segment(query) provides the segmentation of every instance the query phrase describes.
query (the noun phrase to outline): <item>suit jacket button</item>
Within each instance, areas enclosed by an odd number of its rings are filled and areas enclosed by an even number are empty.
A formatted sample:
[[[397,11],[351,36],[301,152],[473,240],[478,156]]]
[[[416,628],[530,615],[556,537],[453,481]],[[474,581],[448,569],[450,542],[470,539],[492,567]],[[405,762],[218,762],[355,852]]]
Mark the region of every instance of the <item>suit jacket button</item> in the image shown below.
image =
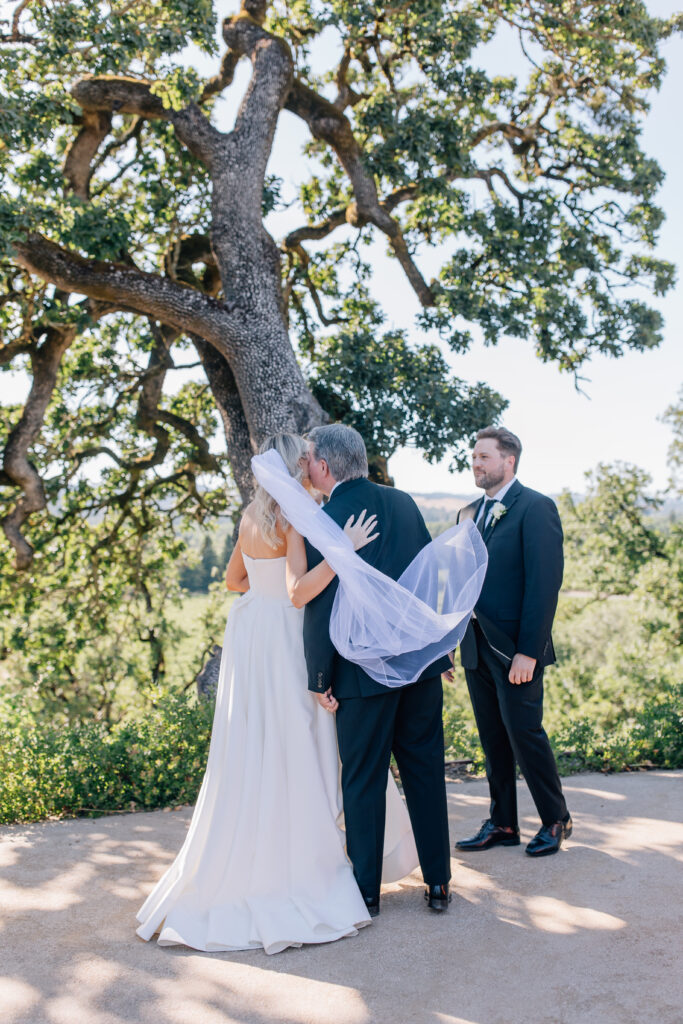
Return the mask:
[[[322,690],[323,688],[323,673],[318,671],[317,678],[318,689]]]

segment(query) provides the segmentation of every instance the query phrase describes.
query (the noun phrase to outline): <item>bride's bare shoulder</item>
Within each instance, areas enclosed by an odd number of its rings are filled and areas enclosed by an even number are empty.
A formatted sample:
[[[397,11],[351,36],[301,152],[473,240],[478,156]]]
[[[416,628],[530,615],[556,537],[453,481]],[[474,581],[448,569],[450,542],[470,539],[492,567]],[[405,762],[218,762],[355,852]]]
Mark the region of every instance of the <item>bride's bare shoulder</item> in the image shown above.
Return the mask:
[[[258,537],[261,533],[255,507],[255,503],[251,502],[244,508],[239,525],[239,536],[241,540],[249,536]]]
[[[241,523],[247,522],[254,521],[255,517],[255,502],[251,500],[244,508],[242,514]]]
[[[282,553],[281,546],[284,550],[285,540],[285,534],[280,523],[276,527],[276,537],[277,543],[275,547],[264,537],[255,507],[256,503],[252,502],[244,508],[239,528],[239,538],[242,549],[245,553],[254,557],[279,557]]]

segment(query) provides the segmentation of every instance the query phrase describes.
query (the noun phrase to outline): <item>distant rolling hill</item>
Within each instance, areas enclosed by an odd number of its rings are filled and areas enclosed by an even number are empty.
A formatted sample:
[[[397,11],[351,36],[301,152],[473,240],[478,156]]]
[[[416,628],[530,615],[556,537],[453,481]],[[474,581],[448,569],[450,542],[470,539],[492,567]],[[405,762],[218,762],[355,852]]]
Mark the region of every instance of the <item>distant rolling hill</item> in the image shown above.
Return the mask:
[[[425,494],[412,493],[412,496],[421,512],[430,531],[439,533],[456,522],[458,511],[478,496],[474,494],[468,495],[459,495],[438,492]],[[436,532],[432,527],[437,527]]]
[[[427,494],[412,493],[412,496],[420,508],[428,509],[442,509],[452,511],[457,511],[477,498],[482,494],[458,495],[447,493],[436,492]]]
[[[458,495],[444,492],[422,493],[411,493],[432,533],[439,533],[455,523],[460,509],[471,502],[481,497],[483,492],[479,491],[466,495]],[[647,512],[653,526],[665,529],[675,521],[683,518],[683,499],[675,497],[666,497],[660,508]],[[584,496],[578,492],[571,495],[579,504]],[[549,496],[557,501],[558,495],[552,494]]]

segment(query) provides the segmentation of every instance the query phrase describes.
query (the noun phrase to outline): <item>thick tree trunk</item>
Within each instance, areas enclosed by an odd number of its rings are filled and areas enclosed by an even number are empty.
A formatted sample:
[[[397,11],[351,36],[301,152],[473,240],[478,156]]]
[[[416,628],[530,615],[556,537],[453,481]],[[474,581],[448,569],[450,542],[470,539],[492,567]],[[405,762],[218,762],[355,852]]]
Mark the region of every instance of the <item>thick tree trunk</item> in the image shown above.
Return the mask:
[[[252,62],[252,77],[232,132],[215,145],[210,165],[213,186],[211,244],[222,280],[226,304],[240,310],[240,339],[231,352],[230,364],[253,445],[257,446],[267,434],[283,430],[302,432],[326,420],[322,409],[310,393],[297,362],[288,333],[281,286],[281,253],[262,224],[263,185],[277,120],[292,82],[292,57],[285,42],[263,31],[251,18],[260,16],[259,5],[251,4],[250,18],[231,19],[224,27],[225,40],[235,53],[248,55]]]
[[[84,125],[66,158],[65,173],[71,189],[86,200],[92,159],[107,133],[113,111],[143,118],[170,120],[179,139],[205,164],[212,180],[211,248],[222,286],[223,300],[214,286],[207,295],[187,274],[163,276],[138,270],[133,266],[88,260],[34,233],[15,245],[15,258],[27,270],[68,290],[131,309],[201,341],[196,343],[224,424],[230,460],[243,501],[253,491],[249,458],[267,434],[285,430],[302,433],[327,418],[306,384],[289,337],[282,292],[280,251],[262,224],[262,204],[264,181],[278,117],[293,86],[293,61],[287,43],[262,29],[267,3],[263,0],[243,0],[241,13],[224,24],[224,36],[229,49],[224,73],[227,81],[241,56],[252,60],[252,76],[232,132],[218,132],[195,102],[178,111],[165,107],[148,82],[124,76],[96,76],[79,79],[71,92],[84,110]]]
[[[376,483],[391,487],[395,486],[395,481],[390,475],[388,469],[388,461],[384,456],[378,455],[369,455],[369,479]]]
[[[239,303],[243,316],[240,332],[242,337],[230,362],[245,419],[254,445],[258,446],[266,435],[285,430],[301,433],[325,421],[325,414],[309,390],[296,359],[282,311],[278,254],[273,242],[261,228],[261,255],[254,254],[239,235],[234,236],[229,261],[221,251],[227,247],[224,241],[217,246],[217,259],[223,279],[239,289]],[[224,271],[227,262],[231,270]]]
[[[253,481],[250,460],[255,450],[250,437],[249,428],[242,407],[234,375],[226,359],[211,345],[195,335],[193,340],[201,361],[222,421],[226,441],[228,458],[243,505],[250,501],[253,493]]]

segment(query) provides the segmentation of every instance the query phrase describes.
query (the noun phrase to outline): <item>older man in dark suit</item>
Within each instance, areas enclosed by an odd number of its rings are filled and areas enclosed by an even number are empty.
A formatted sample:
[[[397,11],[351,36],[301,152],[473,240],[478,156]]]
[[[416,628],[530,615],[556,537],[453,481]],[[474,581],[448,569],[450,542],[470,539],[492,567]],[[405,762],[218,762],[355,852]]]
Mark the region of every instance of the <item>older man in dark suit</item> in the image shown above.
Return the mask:
[[[348,852],[361,893],[372,917],[379,913],[387,775],[392,751],[398,766],[427,891],[425,895],[430,910],[444,912],[449,904],[450,856],[444,766],[441,674],[450,667],[446,657],[428,668],[416,683],[392,690],[371,679],[359,666],[340,657],[329,639],[330,614],[337,588],[336,580],[305,607],[304,644],[310,687],[327,710],[335,712],[342,771],[342,787]],[[347,426],[338,424],[316,428],[310,432],[309,474],[312,485],[330,497],[324,511],[340,525],[364,509],[377,516],[380,538],[357,552],[361,557],[393,579],[397,579],[431,538],[414,500],[405,492],[369,482],[365,445],[358,432]],[[308,567],[314,567],[322,556],[307,543]]]
[[[515,477],[522,446],[517,436],[502,428],[489,427],[478,432],[472,458],[475,483],[486,491],[483,498],[461,510],[459,518],[472,517],[482,533],[489,555],[487,575],[474,614],[461,645],[461,658],[484,751],[491,798],[490,815],[476,835],[455,844],[458,850],[482,851],[494,845],[520,845],[516,790],[516,762],[523,773],[543,825],[525,849],[531,857],[555,854],[573,829],[552,751],[543,724],[543,668],[555,661],[551,632],[563,571],[563,534],[556,506],[550,498],[521,485]]]

